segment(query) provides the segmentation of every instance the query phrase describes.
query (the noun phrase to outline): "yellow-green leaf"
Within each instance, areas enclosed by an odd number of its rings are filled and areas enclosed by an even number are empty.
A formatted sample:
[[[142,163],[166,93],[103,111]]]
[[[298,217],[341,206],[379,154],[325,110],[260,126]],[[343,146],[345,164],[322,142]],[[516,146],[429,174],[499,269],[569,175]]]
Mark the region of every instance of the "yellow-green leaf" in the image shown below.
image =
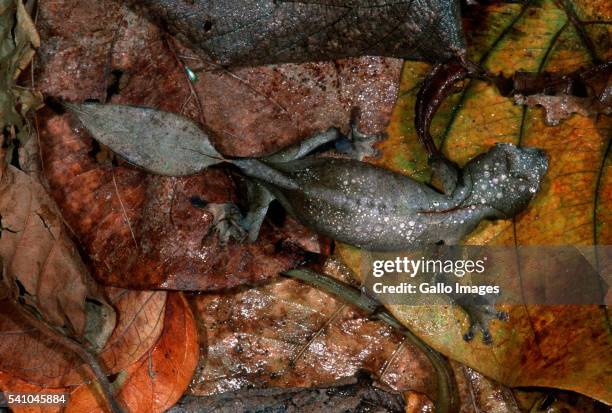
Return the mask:
[[[612,118],[572,116],[555,127],[545,126],[542,108],[525,108],[515,105],[511,97],[502,97],[492,85],[479,81],[472,81],[463,92],[452,96],[443,106],[434,120],[432,132],[449,158],[462,164],[499,141],[546,149],[550,159],[549,171],[539,194],[526,211],[512,220],[483,223],[463,242],[478,245],[579,245],[612,244],[612,171],[610,157]],[[505,308],[511,313],[509,322],[493,322],[494,345],[485,345],[477,338],[471,342],[462,341],[462,333],[468,328],[467,317],[457,308],[441,307],[433,311],[428,307],[389,305],[394,315],[437,350],[509,386],[543,386],[574,390],[612,405],[612,367],[609,355],[612,351],[612,337],[605,309],[595,306],[517,306]],[[501,4],[488,6],[485,11],[466,21],[469,57],[481,63],[491,71],[510,75],[519,70],[538,72],[547,71],[567,73],[612,57],[611,34],[612,8],[607,0],[554,1],[540,0],[524,4]],[[426,181],[430,175],[425,152],[418,143],[414,128],[414,105],[418,88],[428,68],[425,64],[407,62],[404,68],[401,97],[398,102],[380,163],[387,167]],[[340,255],[358,273],[360,261],[359,251],[342,245]],[[578,20],[586,21],[583,29],[573,23]],[[521,263],[515,264],[520,272]]]

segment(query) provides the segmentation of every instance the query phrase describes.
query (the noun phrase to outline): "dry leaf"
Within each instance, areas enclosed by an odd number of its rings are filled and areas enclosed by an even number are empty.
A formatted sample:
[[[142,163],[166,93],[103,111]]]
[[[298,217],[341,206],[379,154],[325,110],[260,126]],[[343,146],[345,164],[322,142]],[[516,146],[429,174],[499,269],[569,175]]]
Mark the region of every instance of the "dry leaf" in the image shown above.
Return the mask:
[[[136,362],[118,374],[117,381],[120,389],[116,396],[121,405],[125,407],[129,413],[162,413],[175,404],[187,388],[197,364],[199,351],[196,326],[192,313],[186,300],[180,293],[169,293],[163,322],[164,327],[157,343]],[[95,412],[106,412],[90,385],[83,385],[72,391],[69,405],[65,408],[66,413]]]
[[[169,295],[165,311],[164,320],[159,323],[165,325],[157,342],[130,365],[122,367],[115,376],[115,385],[120,386],[116,397],[129,413],[149,413],[162,412],[172,406],[181,396],[188,385],[198,360],[198,346],[196,325],[186,300],[179,293]],[[65,393],[69,402],[64,406],[26,405],[28,406],[12,405],[14,413],[106,412],[106,406],[101,408],[99,394],[89,385],[85,384],[72,388],[54,388],[37,386],[0,372],[0,390],[15,393]]]
[[[115,318],[113,309],[106,303],[82,262],[78,253],[67,234],[59,211],[44,189],[40,184],[20,170],[8,165],[0,177],[0,216],[2,220],[2,230],[0,236],[0,255],[2,262],[5,283],[19,282],[20,294],[26,303],[36,309],[49,323],[59,326],[67,325],[69,331],[81,336],[85,333],[87,318],[86,300],[95,301],[98,305],[96,309],[105,320],[99,327],[99,332],[103,335],[114,328]]]
[[[47,387],[58,387],[78,385],[89,381],[91,377],[79,358],[75,355],[31,327],[17,314],[9,312],[9,306],[0,306],[0,361],[0,370],[29,384]],[[102,350],[98,352],[98,357],[109,373],[115,373],[134,363],[146,353],[157,340],[162,330],[166,295],[164,292],[147,292],[112,290],[111,303],[117,312],[117,324]]]
[[[440,0],[417,3],[406,1],[317,1],[277,2],[269,0],[244,1],[236,0],[215,2],[151,1],[130,0],[131,5],[144,7],[155,20],[161,21],[162,25],[222,65],[254,66],[277,63],[330,60],[344,57],[370,55],[398,57],[408,59],[435,61],[445,61],[465,52],[458,0]]]

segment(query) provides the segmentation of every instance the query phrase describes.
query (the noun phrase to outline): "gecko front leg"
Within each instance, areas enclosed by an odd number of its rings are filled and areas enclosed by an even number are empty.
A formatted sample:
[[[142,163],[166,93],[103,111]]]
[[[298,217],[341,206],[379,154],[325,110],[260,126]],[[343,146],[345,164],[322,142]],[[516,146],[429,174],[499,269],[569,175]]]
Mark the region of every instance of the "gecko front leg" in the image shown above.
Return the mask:
[[[229,203],[210,203],[203,208],[213,215],[212,229],[219,234],[219,239],[222,245],[226,245],[231,238],[241,242],[246,237],[247,231],[242,224],[243,216],[239,209],[235,204]]]
[[[380,155],[380,151],[374,147],[375,143],[383,139],[384,135],[380,134],[372,135],[365,134],[359,131],[355,123],[352,121],[350,131],[348,136],[342,136],[337,139],[335,143],[335,148],[337,152],[348,155],[352,158],[361,161],[367,157],[377,157]]]
[[[470,324],[468,331],[463,335],[464,341],[471,341],[477,332],[481,331],[483,335],[482,339],[485,344],[490,344],[494,341],[489,328],[489,323],[493,320],[507,321],[509,317],[508,313],[496,309],[494,304],[486,296],[470,295],[463,295],[453,301],[468,315]]]

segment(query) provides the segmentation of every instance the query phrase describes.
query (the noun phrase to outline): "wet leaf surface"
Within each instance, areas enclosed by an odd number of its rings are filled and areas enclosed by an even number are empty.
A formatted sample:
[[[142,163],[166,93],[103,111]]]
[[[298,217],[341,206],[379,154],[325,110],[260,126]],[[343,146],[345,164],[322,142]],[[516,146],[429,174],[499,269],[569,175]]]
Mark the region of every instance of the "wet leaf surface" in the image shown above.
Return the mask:
[[[546,127],[542,109],[517,107],[511,98],[502,97],[493,86],[473,80],[463,92],[452,97],[442,107],[433,124],[432,131],[442,144],[444,152],[461,165],[496,142],[507,142],[546,149],[549,156],[549,171],[541,191],[526,211],[513,220],[483,223],[463,242],[467,244],[514,245],[578,245],[611,244],[610,218],[610,133],[612,122],[607,116],[590,118],[574,115],[556,127]],[[397,305],[388,307],[394,314],[428,343],[443,353],[508,386],[543,386],[574,390],[608,403],[612,402],[610,375],[612,368],[607,355],[612,347],[611,336],[605,310],[595,306],[535,306],[506,308],[510,313],[510,322],[493,322],[494,345],[487,346],[477,337],[470,343],[463,341],[462,334],[467,328],[467,319],[459,309],[443,307],[436,309]],[[467,19],[469,52],[473,60],[481,61],[490,71],[508,76],[518,70],[534,72],[546,71],[567,73],[609,58],[610,48],[588,49],[562,7],[550,1],[533,1],[524,6],[507,4],[491,5],[471,20]],[[412,109],[418,85],[427,69],[424,64],[406,64],[402,86],[403,92],[389,130],[390,139],[384,142],[382,164],[424,180],[430,179],[425,154],[418,144],[413,126]],[[612,18],[610,8],[599,2],[571,4],[584,19],[599,19],[603,28]],[[359,257],[355,250],[345,246],[340,253],[353,268],[358,269]],[[611,38],[603,36],[599,41],[610,45]],[[512,271],[520,271],[520,261]]]
[[[201,360],[199,373],[194,377],[190,393],[194,395],[209,395],[253,387],[303,387],[331,385],[340,379],[353,376],[360,370],[370,371],[376,379],[397,390],[413,390],[433,394],[434,389],[427,359],[388,326],[378,321],[372,321],[349,306],[320,291],[290,279],[282,279],[263,286],[242,291],[195,296],[190,299],[199,323],[200,334],[207,334],[208,350],[205,358]],[[328,271],[338,271],[338,276],[346,277],[338,267],[329,266]]]
[[[278,2],[267,0],[246,1],[240,0],[210,2],[206,1],[145,1],[131,0],[131,4],[137,8],[146,10],[147,14],[216,62],[226,66],[256,66],[273,63],[316,61],[363,55],[397,57],[407,59],[434,61],[445,61],[464,52],[464,42],[458,2],[453,0],[419,2],[401,1],[316,1]]]

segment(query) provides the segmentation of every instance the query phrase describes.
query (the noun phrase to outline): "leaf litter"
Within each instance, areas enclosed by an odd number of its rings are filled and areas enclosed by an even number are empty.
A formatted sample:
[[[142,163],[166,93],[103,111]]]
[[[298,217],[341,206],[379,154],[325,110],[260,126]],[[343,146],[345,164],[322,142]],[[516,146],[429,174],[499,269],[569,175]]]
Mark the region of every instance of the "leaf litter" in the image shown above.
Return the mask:
[[[105,102],[108,98],[115,103],[144,104],[180,113],[184,111],[197,120],[205,119],[209,122],[211,117],[202,116],[202,113],[198,113],[199,109],[211,107],[208,105],[203,105],[199,102],[205,99],[199,99],[197,88],[192,88],[179,81],[185,79],[182,71],[176,69],[181,67],[180,62],[184,66],[186,62],[194,62],[196,58],[182,50],[182,46],[169,43],[158,34],[155,28],[141,24],[138,18],[115,5],[99,2],[99,4],[90,4],[95,12],[86,17],[82,16],[82,22],[78,18],[74,20],[78,25],[94,24],[104,20],[99,20],[100,14],[120,16],[124,13],[128,13],[127,17],[120,19],[124,24],[117,30],[110,31],[103,27],[98,32],[94,31],[96,37],[92,39],[85,39],[74,48],[74,42],[79,43],[78,36],[74,36],[67,41],[68,46],[65,50],[67,54],[80,64],[90,64],[98,56],[98,62],[102,61],[106,63],[91,66],[85,70],[73,70],[74,68],[63,68],[58,64],[61,60],[55,60],[56,73],[45,72],[47,68],[43,64],[39,77],[44,85],[43,90],[47,87],[48,91],[61,85],[66,86],[57,93],[49,93],[58,96],[65,96],[72,93],[73,99],[79,101],[93,97]],[[68,221],[72,227],[74,222],[78,223],[77,227],[82,226],[75,231],[81,240],[89,237],[91,246],[87,247],[91,257],[107,257],[103,249],[97,250],[93,247],[99,248],[101,244],[108,246],[108,241],[111,237],[96,239],[92,234],[92,223],[100,221],[94,217],[82,217],[89,210],[85,206],[92,200],[103,200],[105,195],[111,194],[111,198],[116,197],[112,210],[114,214],[110,221],[115,220],[123,225],[111,225],[109,234],[114,234],[118,226],[122,229],[118,232],[126,241],[121,246],[133,246],[137,248],[148,240],[134,235],[139,233],[133,229],[132,225],[137,225],[139,216],[130,209],[132,203],[137,205],[145,197],[142,193],[147,194],[152,191],[154,198],[164,194],[168,199],[168,192],[155,192],[154,187],[159,186],[159,182],[150,183],[150,185],[142,185],[141,180],[150,178],[126,165],[120,160],[112,160],[117,166],[107,164],[100,167],[93,159],[91,152],[98,152],[86,135],[82,141],[83,132],[74,127],[66,118],[48,112],[43,116],[44,125],[43,129],[44,139],[51,139],[45,142],[55,143],[56,147],[49,151],[45,156],[53,155],[45,160],[56,164],[46,170],[49,175],[54,197],[58,200],[64,214],[70,217]],[[272,151],[276,148],[303,137],[307,128],[307,123],[300,120],[305,118],[285,117],[289,120],[284,124],[299,125],[298,129],[294,128],[282,134],[274,133],[261,134],[255,139],[254,132],[260,124],[254,122],[242,127],[241,131],[247,131],[244,136],[250,139],[240,140],[241,133],[227,132],[229,127],[233,127],[239,123],[234,122],[235,118],[228,117],[217,124],[217,136],[225,136],[224,142],[229,142],[227,148],[220,145],[216,146],[225,153],[232,154],[244,154],[248,155],[266,153]],[[398,150],[397,147],[404,148],[400,145],[392,147],[398,143],[392,140],[383,145],[392,150],[385,151],[385,159],[390,167],[406,171],[418,170],[420,161],[425,158],[418,154],[418,150],[414,151],[414,159],[402,158],[402,154],[409,153],[403,150]],[[159,278],[159,274],[165,271],[160,270],[155,274],[150,273],[135,277],[135,282],[141,286],[159,286],[171,288],[188,288],[196,285],[200,286],[199,281],[180,282],[181,274],[176,271],[170,279]],[[218,186],[219,192],[227,194],[227,187],[235,186],[230,176],[220,171],[213,170],[210,174],[217,174],[205,184],[198,187],[197,183],[183,181],[175,179],[160,180],[162,186],[175,188],[177,186],[189,187],[189,185],[195,186],[198,193],[203,192],[201,188],[208,188],[220,180],[226,180]],[[79,192],[75,190],[78,180],[74,180],[72,187],[65,190],[66,181],[70,182],[71,178],[80,175],[67,173],[68,168],[81,173],[90,173],[89,177],[81,182],[89,183],[90,187],[100,188],[96,182],[101,176],[106,178],[106,192],[102,192],[102,196],[84,198],[83,194],[89,191]],[[146,38],[153,39],[149,44],[148,40],[143,43],[153,45],[164,52],[155,58],[155,54],[151,55],[149,50],[142,53],[141,60],[133,58],[130,53],[126,53],[126,49],[134,48],[126,38],[121,36],[121,31],[132,34],[139,33]],[[203,71],[196,70],[199,81],[197,85],[202,85],[201,81],[204,76],[202,73],[208,74],[212,77],[222,78],[220,74],[226,74],[227,78],[218,83],[225,86],[234,83],[251,85],[251,81],[245,82],[246,73],[257,78],[257,68],[252,72],[244,72],[238,75],[234,72],[230,74],[223,68],[215,67],[215,70]],[[260,120],[266,119],[264,115],[271,114],[271,119],[277,119],[285,107],[269,94],[261,91],[259,88],[247,87],[246,97],[250,94],[256,98],[252,101],[262,101],[267,103],[261,107],[274,107],[274,110],[267,110],[263,115],[256,116]],[[448,150],[457,157],[459,161],[470,156],[472,152],[482,150],[482,144],[487,145],[487,140],[477,135],[471,143],[476,145],[469,146],[459,140],[455,140],[453,149]],[[55,34],[50,29],[54,18],[68,12],[69,8],[62,9],[63,5],[56,2],[47,2],[41,9],[41,26],[47,25],[46,30]],[[477,240],[495,240],[500,238],[499,234],[504,229],[503,224],[493,225],[483,228],[473,237]],[[397,127],[401,130],[403,145],[413,145],[412,138],[407,139],[405,135],[410,128],[409,123],[410,116],[403,116],[403,123],[397,122],[391,125],[390,130],[391,138],[397,135]],[[113,272],[112,267],[115,263],[105,262],[95,267],[104,267],[105,274],[97,274],[99,278],[120,283],[125,278],[125,274],[120,274],[116,271],[112,278],[107,275]],[[502,12],[498,19],[501,21],[509,16],[514,19],[513,12],[518,9],[513,6],[492,5],[487,9]],[[609,176],[606,168],[599,175],[595,191],[596,194],[605,194],[605,184]],[[594,232],[595,239],[605,239],[610,233],[605,225],[598,225]],[[206,280],[204,285],[208,288],[220,288],[227,285],[219,281],[228,278],[222,276],[215,280]],[[86,42],[90,40],[93,44],[97,44],[105,53],[98,53],[94,50],[90,60],[82,59],[81,55],[93,52]],[[109,49],[113,52],[115,47],[119,49],[119,53],[113,54],[114,68],[109,68],[106,64],[107,60],[99,58],[102,54],[107,58]],[[159,80],[160,88],[143,93],[142,85],[151,82],[151,78]],[[338,126],[346,127],[347,122],[350,116],[350,110],[343,109],[339,115],[344,117],[341,122],[337,118],[331,123],[346,123]],[[607,209],[596,203],[598,198],[596,195],[595,206],[593,216],[597,219],[605,214]],[[411,99],[411,81],[407,81],[408,75],[404,75],[404,90],[408,91],[402,98],[406,100]],[[415,64],[407,64],[406,73],[422,73],[423,65]],[[244,275],[241,280],[240,274],[230,273],[230,285],[236,285],[245,282]],[[164,86],[180,97],[176,99],[162,99],[165,92]],[[387,89],[392,93],[386,95],[389,100],[394,101],[397,90],[397,84]],[[551,316],[549,310],[544,309],[542,314],[530,314],[532,321],[539,316],[543,318]],[[51,54],[41,53],[42,59],[53,65],[53,58]],[[63,170],[60,166],[60,159],[68,158],[70,167]],[[158,65],[146,65],[138,64],[153,56],[151,61],[155,61]],[[584,393],[597,395],[597,389],[580,388]],[[179,64],[169,59],[160,58],[160,55],[178,57]],[[87,86],[82,89],[70,86],[72,81]],[[75,159],[69,155],[73,151],[66,151],[67,148],[76,150],[78,155]],[[283,81],[287,79],[283,70],[292,67],[283,65],[281,72]],[[584,311],[575,318],[585,320],[588,315]],[[239,374],[234,377],[233,383],[244,384],[240,379]],[[446,141],[446,145],[453,144],[453,137],[451,133]],[[272,77],[278,77],[279,70],[271,68]],[[173,211],[173,206],[171,202],[170,205],[166,204],[164,211]],[[60,44],[67,39],[54,38],[55,45]],[[47,11],[47,19],[45,22],[44,9],[46,5],[52,5]],[[210,67],[210,63],[198,60],[202,67]],[[407,400],[417,400],[420,398],[412,393]],[[438,120],[438,124],[434,123],[434,127],[440,129],[444,123]],[[579,236],[580,229],[574,233],[570,233],[569,238]],[[490,132],[493,125],[485,125],[484,131]],[[88,2],[74,2],[73,6],[82,6]],[[159,204],[154,202],[148,206],[154,210]],[[188,226],[191,221],[188,219],[184,221],[183,228]],[[568,321],[565,331],[575,324]],[[189,215],[189,209],[187,208],[179,212]],[[155,257],[147,263],[159,261],[159,257]],[[252,146],[245,146],[244,142],[254,142]],[[223,116],[212,116],[214,122]],[[489,135],[498,139],[499,134],[493,133]],[[491,24],[491,33],[498,28]],[[46,143],[42,148],[47,151],[47,146],[53,146]],[[387,84],[392,85],[396,80],[391,76],[392,81]],[[600,163],[604,166],[608,164],[605,159]],[[457,130],[457,127],[449,127],[449,131]],[[533,70],[533,67],[522,67],[522,69]],[[479,92],[477,83],[475,82],[474,89]],[[132,184],[124,187],[125,180]],[[283,330],[279,326],[279,334],[284,334]],[[308,71],[312,68],[316,71],[316,66],[309,66]],[[520,20],[521,15],[516,15],[516,21]],[[110,78],[106,75],[110,72],[114,74]],[[377,119],[385,119],[384,109],[383,115]],[[401,110],[401,105],[406,105],[400,101],[400,108],[396,114]],[[227,139],[228,136],[234,136],[234,140]],[[223,199],[217,195],[213,195],[216,199]],[[231,99],[224,104],[231,105]],[[484,36],[489,36],[489,41],[492,34],[488,33]],[[564,387],[563,383],[553,383]],[[173,198],[174,192],[171,192],[170,198]],[[380,71],[375,74],[380,78]],[[452,108],[445,108],[452,113]],[[92,239],[97,241],[97,244],[91,242]],[[331,76],[332,81],[338,78]],[[61,76],[67,72],[69,76]],[[236,197],[232,193],[229,198]],[[378,124],[384,126],[384,121]],[[585,134],[587,138],[593,135]],[[422,177],[427,177],[423,171]],[[255,281],[250,278],[247,282]],[[175,225],[171,227],[165,227],[175,229]],[[600,196],[599,199],[608,199]],[[485,56],[491,52],[485,52]],[[247,71],[251,69],[239,69]],[[88,79],[94,73],[94,77]],[[114,78],[118,82],[112,82]],[[469,98],[465,102],[470,103]],[[537,118],[534,120],[537,126]],[[548,234],[544,230],[542,234]],[[110,264],[112,270],[108,270]],[[496,376],[495,371],[491,375]],[[252,135],[247,134],[250,130]],[[324,300],[326,304],[329,299]],[[598,316],[593,313],[594,318]],[[390,110],[388,105],[386,110]],[[72,195],[68,192],[72,190]],[[248,313],[243,314],[248,317]],[[540,332],[539,334],[549,334]],[[459,359],[463,359],[460,354]],[[54,83],[55,78],[58,82]],[[116,90],[120,91],[117,95]],[[503,35],[501,43],[503,44]],[[392,63],[397,67],[399,65]],[[368,118],[367,112],[365,118]],[[189,194],[191,199],[193,195]],[[141,184],[140,188],[137,183]],[[112,181],[112,189],[110,185]],[[301,356],[296,358],[299,360]],[[352,368],[356,368],[354,364]]]

